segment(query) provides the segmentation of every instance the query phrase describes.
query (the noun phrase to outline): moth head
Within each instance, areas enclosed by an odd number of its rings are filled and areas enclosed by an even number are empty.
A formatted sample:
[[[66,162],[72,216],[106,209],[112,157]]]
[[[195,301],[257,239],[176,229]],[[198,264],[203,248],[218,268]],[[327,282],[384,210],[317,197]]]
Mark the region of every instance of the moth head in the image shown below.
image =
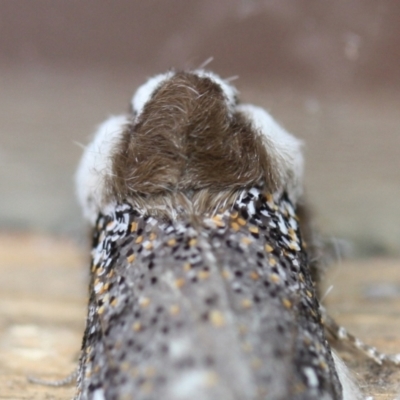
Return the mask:
[[[171,71],[151,78],[137,90],[131,101],[133,113],[127,116],[112,117],[100,126],[93,139],[85,151],[77,173],[78,196],[86,217],[94,224],[99,211],[112,202],[128,200],[134,196],[158,196],[179,192],[189,197],[198,190],[208,190],[214,193],[225,190],[237,190],[254,185],[263,185],[272,192],[286,192],[295,204],[302,192],[303,161],[300,141],[283,129],[265,110],[252,105],[238,104],[236,89],[214,73],[202,70],[188,72]]]

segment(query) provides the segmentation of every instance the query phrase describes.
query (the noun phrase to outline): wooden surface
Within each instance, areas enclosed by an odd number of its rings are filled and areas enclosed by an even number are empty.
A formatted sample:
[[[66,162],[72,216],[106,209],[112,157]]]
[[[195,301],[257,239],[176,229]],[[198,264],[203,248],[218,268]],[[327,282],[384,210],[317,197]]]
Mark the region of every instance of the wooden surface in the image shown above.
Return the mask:
[[[29,236],[0,236],[0,399],[32,399],[36,400],[71,399],[74,391],[73,387],[54,388],[35,385],[28,383],[26,377],[30,375],[51,379],[60,379],[68,375],[76,366],[84,325],[86,296],[85,273],[85,257],[70,243],[45,237]]]
[[[366,343],[374,346],[383,352],[392,354],[400,353],[400,261],[388,259],[366,259],[349,262],[343,262],[331,268],[325,278],[324,283],[325,290],[329,292],[326,296],[326,304],[330,314],[335,319],[350,332]],[[339,352],[358,380],[360,386],[364,388],[365,393],[372,395],[378,400],[400,400],[400,366],[396,367],[387,365],[381,367],[357,352],[351,351],[345,346],[339,346]]]
[[[73,396],[74,387],[52,388],[28,383],[26,377],[30,375],[48,379],[60,379],[68,375],[76,367],[83,330],[86,308],[86,287],[88,256],[70,242],[41,236],[0,234],[0,399],[67,400]],[[325,298],[331,314],[342,324],[365,341],[387,352],[400,352],[400,261],[380,259],[345,262],[331,269],[325,280],[325,287],[333,286]],[[344,348],[339,352],[352,368],[362,386],[378,400],[397,399],[396,393],[400,393],[400,368],[379,367],[362,356]]]

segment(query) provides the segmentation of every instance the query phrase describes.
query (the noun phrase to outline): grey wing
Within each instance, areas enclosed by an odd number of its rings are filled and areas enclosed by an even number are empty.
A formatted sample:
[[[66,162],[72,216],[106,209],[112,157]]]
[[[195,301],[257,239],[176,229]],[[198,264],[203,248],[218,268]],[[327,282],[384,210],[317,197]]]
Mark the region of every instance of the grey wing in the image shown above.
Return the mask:
[[[81,359],[76,399],[163,399],[167,400],[294,399],[341,399],[341,388],[320,320],[318,305],[292,205],[286,198],[275,199],[252,188],[240,196],[231,209],[199,222],[183,218],[175,222],[142,215],[127,204],[120,204],[108,215],[99,217],[95,235],[88,318]]]

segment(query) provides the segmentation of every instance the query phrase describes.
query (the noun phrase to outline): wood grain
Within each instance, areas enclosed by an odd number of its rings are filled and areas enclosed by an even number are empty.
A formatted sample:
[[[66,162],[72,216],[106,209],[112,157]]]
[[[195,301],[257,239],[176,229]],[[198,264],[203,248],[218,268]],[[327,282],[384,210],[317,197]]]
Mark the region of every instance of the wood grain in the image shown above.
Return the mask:
[[[344,262],[331,268],[324,280],[326,291],[332,285],[332,289],[326,297],[327,307],[331,315],[344,327],[363,341],[376,347],[381,351],[388,353],[400,353],[400,261],[393,259],[360,259],[362,260]],[[396,367],[387,365],[381,367],[372,361],[345,346],[339,346],[339,353],[353,372],[366,393],[373,396],[377,400],[391,400],[398,399],[400,395],[400,366]]]
[[[68,400],[73,397],[74,387],[53,388],[27,383],[29,375],[52,380],[62,379],[74,370],[76,366],[84,327],[88,262],[87,254],[70,241],[36,235],[12,235],[0,234],[0,399]],[[325,298],[331,314],[350,331],[366,342],[386,352],[400,352],[400,260],[368,259],[344,262],[330,269],[325,279],[325,287],[334,286]],[[341,345],[340,352],[367,393],[375,396],[377,400],[391,400],[396,398],[396,393],[400,393],[400,367],[378,366],[361,355]]]
[[[32,399],[36,400],[71,399],[74,391],[73,387],[54,388],[31,384],[26,380],[29,375],[49,379],[61,379],[71,373],[76,367],[84,325],[86,296],[85,258],[76,246],[69,242],[40,236],[22,235],[0,235],[0,399]]]

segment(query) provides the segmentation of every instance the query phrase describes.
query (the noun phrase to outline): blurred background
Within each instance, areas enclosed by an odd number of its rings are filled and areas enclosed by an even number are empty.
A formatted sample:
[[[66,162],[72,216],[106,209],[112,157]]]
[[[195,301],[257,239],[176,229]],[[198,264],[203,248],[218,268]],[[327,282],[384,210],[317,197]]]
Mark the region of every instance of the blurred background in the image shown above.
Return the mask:
[[[214,57],[208,67],[223,77],[239,76],[234,83],[240,91],[242,100],[266,107],[281,124],[305,142],[307,195],[322,229],[327,235],[349,239],[353,244],[356,255],[400,254],[400,51],[400,3],[392,0],[192,0],[135,1],[62,0],[15,0],[0,2],[0,230],[37,232],[69,236],[81,241],[84,226],[74,195],[73,176],[82,151],[78,143],[87,143],[97,124],[112,114],[125,112],[134,89],[150,76],[172,68],[196,68],[209,58]]]

